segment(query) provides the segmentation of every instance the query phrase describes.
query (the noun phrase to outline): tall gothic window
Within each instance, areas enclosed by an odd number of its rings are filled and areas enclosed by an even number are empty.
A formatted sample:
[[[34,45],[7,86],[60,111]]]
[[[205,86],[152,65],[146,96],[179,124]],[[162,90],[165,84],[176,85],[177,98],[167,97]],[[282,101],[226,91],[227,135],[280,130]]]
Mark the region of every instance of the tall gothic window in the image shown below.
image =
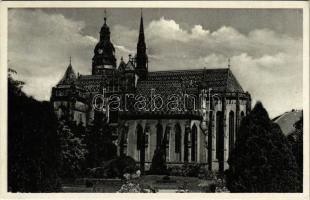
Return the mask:
[[[164,134],[163,144],[165,144],[165,157],[166,159],[169,154],[169,148],[170,134],[170,128],[168,125],[165,130],[165,136]]]
[[[195,124],[194,124],[192,128],[191,137],[191,161],[197,161],[197,128]]]
[[[222,113],[223,112],[219,111],[216,114],[216,158],[219,159],[221,158],[221,154],[223,149],[223,120]]]
[[[148,126],[145,128],[145,147],[147,148],[149,144],[149,139],[150,135],[149,137],[150,133],[150,130]]]
[[[162,124],[158,123],[157,126],[156,142],[156,147],[159,148],[161,144],[163,135],[163,129]]]
[[[234,139],[235,129],[235,125],[234,112],[232,111],[230,111],[229,116],[229,152],[230,154],[233,149],[234,145]]]
[[[175,153],[181,153],[181,128],[179,124],[176,124],[175,127]]]
[[[245,116],[244,112],[242,111],[240,115],[241,117],[240,122],[242,122],[242,121]]]
[[[213,118],[213,111],[210,111],[209,117],[210,121],[208,129],[209,130],[208,139],[208,161],[209,165],[208,169],[211,170],[212,170],[212,150],[213,146],[212,148],[213,132],[212,126]]]
[[[142,144],[142,139],[143,129],[141,125],[139,124],[138,124],[136,129],[137,141],[137,150],[140,150],[143,143]]]
[[[190,131],[190,127],[185,127],[184,142],[184,161],[187,162],[188,162],[189,148],[189,139]]]
[[[125,155],[127,155],[127,151],[128,137],[128,127],[124,127],[120,130],[122,130],[122,133],[120,141],[121,141],[120,144],[120,154]]]

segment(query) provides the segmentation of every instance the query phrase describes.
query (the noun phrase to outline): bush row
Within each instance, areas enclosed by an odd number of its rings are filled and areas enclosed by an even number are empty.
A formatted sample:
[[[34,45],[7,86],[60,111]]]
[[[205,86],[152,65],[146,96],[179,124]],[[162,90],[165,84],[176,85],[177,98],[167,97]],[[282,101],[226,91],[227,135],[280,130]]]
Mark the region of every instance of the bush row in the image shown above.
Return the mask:
[[[201,164],[192,164],[188,163],[190,164],[184,164],[180,166],[176,166],[168,167],[168,169],[169,175],[174,176],[193,177],[198,177],[202,179],[211,179],[209,180],[216,178],[216,174],[212,171],[208,170],[206,166]]]

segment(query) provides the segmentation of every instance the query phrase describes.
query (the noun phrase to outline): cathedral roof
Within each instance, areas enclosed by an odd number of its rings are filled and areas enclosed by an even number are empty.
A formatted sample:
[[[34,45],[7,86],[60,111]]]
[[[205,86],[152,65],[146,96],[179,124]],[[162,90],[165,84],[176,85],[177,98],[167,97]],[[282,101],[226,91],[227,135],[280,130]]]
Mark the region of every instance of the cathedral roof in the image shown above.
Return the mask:
[[[165,89],[170,86],[170,81],[176,84],[180,84],[180,87],[184,89],[188,89],[195,92],[195,88],[200,88],[207,89],[211,88],[213,91],[222,92],[226,91],[227,92],[244,92],[242,88],[235,77],[232,73],[230,69],[199,69],[195,70],[183,70],[165,71],[161,71],[149,72],[145,80],[138,81],[138,87],[144,87],[147,85],[152,86],[153,83],[157,83],[162,85],[166,85]]]
[[[134,115],[145,114],[157,114],[166,116],[171,115],[181,115],[188,114],[197,116],[199,115],[198,111],[190,110],[186,111],[182,110],[172,110],[167,108],[167,105],[163,105],[163,108],[159,110],[153,110],[152,112],[151,105],[153,103],[150,96],[159,95],[162,99],[166,103],[174,99],[169,99],[172,95],[175,96],[181,97],[185,94],[191,95],[195,95],[195,97],[199,98],[199,94],[201,89],[212,89],[213,94],[225,92],[226,93],[233,93],[237,92],[244,93],[244,92],[240,85],[230,70],[231,69],[199,69],[197,70],[186,70],[164,71],[148,72],[146,79],[140,80],[138,82],[136,90],[136,96],[144,96],[146,99],[146,108],[148,111],[143,110],[138,112],[134,111]],[[184,103],[183,101],[179,101],[179,105],[182,109]],[[161,102],[155,102],[158,107]]]
[[[159,92],[161,92],[168,95],[170,90],[176,92],[181,91],[185,92],[189,94],[197,94],[199,91],[199,89],[207,89],[211,88],[215,92],[237,92],[244,93],[244,91],[231,71],[232,70],[225,68],[227,69],[207,69],[185,70],[178,70],[160,71],[148,72],[147,79],[139,80],[137,86],[137,92],[140,94],[148,94],[152,88]],[[86,87],[97,86],[98,88],[100,81],[109,79],[112,77],[104,77],[101,75],[81,75],[78,79],[76,83],[81,86]],[[130,62],[126,64],[126,68],[134,66],[128,65]],[[66,71],[70,71],[69,69]]]

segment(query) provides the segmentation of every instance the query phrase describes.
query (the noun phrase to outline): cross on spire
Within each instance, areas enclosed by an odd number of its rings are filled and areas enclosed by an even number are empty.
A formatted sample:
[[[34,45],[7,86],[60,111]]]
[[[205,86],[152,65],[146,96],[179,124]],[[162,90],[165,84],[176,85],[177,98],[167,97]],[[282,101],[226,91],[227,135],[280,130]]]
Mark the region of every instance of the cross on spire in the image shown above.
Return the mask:
[[[105,8],[104,10],[104,22],[106,25],[107,16],[107,12]]]
[[[230,68],[231,67],[230,58],[228,58],[228,68]]]
[[[73,66],[71,64],[71,55],[69,58],[69,66]]]

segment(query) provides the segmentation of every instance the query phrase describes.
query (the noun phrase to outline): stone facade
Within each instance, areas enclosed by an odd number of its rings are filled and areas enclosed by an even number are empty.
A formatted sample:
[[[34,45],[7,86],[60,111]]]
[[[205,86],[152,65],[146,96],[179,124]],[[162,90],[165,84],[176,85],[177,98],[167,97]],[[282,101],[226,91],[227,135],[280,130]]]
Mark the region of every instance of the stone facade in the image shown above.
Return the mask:
[[[122,58],[118,67],[116,67],[115,50],[110,40],[110,31],[105,18],[103,27],[100,32],[100,39],[95,48],[91,75],[76,75],[70,62],[63,78],[52,90],[51,100],[58,118],[66,117],[73,121],[87,125],[92,123],[97,108],[94,103],[100,93],[104,102],[100,104],[101,111],[105,113],[110,125],[115,127],[115,141],[118,146],[118,154],[131,156],[138,162],[144,160],[147,169],[151,162],[156,148],[162,147],[166,148],[165,155],[168,165],[179,165],[185,163],[199,163],[207,165],[209,169],[223,171],[228,167],[227,160],[230,152],[233,148],[238,132],[238,128],[243,117],[247,115],[251,108],[251,95],[244,91],[229,68],[186,70],[154,71],[148,71],[148,58],[144,39],[143,20],[141,16],[139,37],[137,47],[137,54],[133,57],[129,56],[127,63]],[[118,105],[118,110],[111,109],[112,101]]]

